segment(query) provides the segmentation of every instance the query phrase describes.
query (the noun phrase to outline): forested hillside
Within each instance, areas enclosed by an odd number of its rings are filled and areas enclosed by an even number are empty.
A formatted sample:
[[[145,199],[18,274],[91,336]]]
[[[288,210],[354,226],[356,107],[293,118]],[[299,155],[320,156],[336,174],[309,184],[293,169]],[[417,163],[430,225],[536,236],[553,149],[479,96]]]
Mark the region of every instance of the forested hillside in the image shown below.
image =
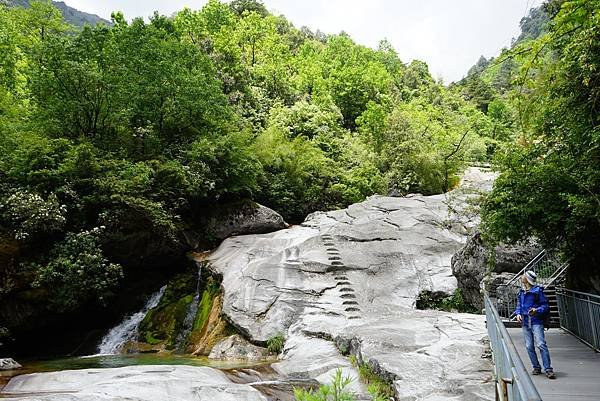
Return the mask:
[[[600,2],[596,0],[564,1],[549,0],[521,21],[522,33],[510,50],[506,49],[497,58],[489,60],[481,59],[460,84],[462,92],[490,116],[505,116],[504,123],[494,127],[494,139],[509,132],[516,136],[516,140],[507,142],[495,154],[495,166],[502,172],[483,208],[484,225],[488,235],[497,240],[512,242],[533,236],[539,238],[546,247],[559,249],[570,262],[570,286],[588,291],[600,292]]]
[[[549,245],[559,246],[597,268],[600,231],[598,97],[599,45],[598,0],[552,1],[530,14],[515,45],[492,61],[482,59],[461,82],[447,87],[433,79],[423,61],[403,62],[385,39],[375,50],[355,43],[347,34],[328,35],[293,26],[284,16],[270,14],[261,2],[250,0],[210,1],[201,9],[129,21],[120,13],[113,13],[112,24],[78,27],[66,23],[60,11],[48,2],[32,1],[30,8],[0,6],[0,269],[0,303],[36,304],[36,313],[67,313],[109,306],[125,281],[158,268],[168,275],[188,248],[182,234],[215,209],[232,202],[249,199],[273,208],[294,224],[313,211],[341,208],[374,194],[441,193],[454,188],[466,163],[495,161],[503,172],[484,206],[486,230],[496,239],[515,240],[536,234]],[[36,316],[22,314],[29,324]],[[214,242],[207,232],[204,244]],[[0,328],[0,337],[10,335]]]
[[[46,300],[51,311],[71,311],[92,303],[106,305],[128,271],[128,261],[114,249],[139,243],[159,254],[184,252],[181,233],[214,206],[239,199],[251,199],[276,209],[290,222],[299,221],[310,212],[343,207],[373,194],[440,193],[452,188],[466,162],[486,160],[494,143],[494,120],[431,77],[424,62],[403,63],[385,40],[375,50],[357,44],[346,34],[328,36],[295,27],[282,16],[270,15],[260,2],[235,1],[230,4],[212,0],[199,11],[183,10],[171,18],[155,14],[148,23],[138,18],[129,23],[119,12],[113,15],[112,26],[99,25],[75,29],[65,23],[59,11],[48,3],[32,2],[31,8],[0,8],[0,126],[1,224],[7,252],[12,258],[0,284],[1,298],[29,288]]]
[[[65,21],[70,24],[81,27],[87,24],[94,25],[102,23],[103,24],[109,24],[111,23],[96,15],[80,11],[67,5],[61,1],[52,1],[52,5],[60,10]],[[10,7],[29,7],[31,1],[27,0],[0,0],[0,5],[3,4]]]

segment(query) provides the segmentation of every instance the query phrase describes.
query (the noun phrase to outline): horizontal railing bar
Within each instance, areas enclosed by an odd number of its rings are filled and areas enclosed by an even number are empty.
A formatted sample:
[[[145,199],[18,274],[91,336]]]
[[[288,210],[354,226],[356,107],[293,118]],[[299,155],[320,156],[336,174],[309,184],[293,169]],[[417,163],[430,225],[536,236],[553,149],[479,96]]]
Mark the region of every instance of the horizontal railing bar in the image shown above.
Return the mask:
[[[504,381],[506,385],[510,387],[508,396],[508,400],[521,401],[542,401],[541,397],[537,389],[533,383],[518,353],[511,337],[503,323],[497,310],[486,292],[484,292],[484,300],[486,311],[487,323],[488,331],[494,364],[496,385],[500,386],[500,381]]]
[[[600,299],[600,295],[592,294],[569,289],[562,287],[557,287],[556,290],[559,291],[567,293],[571,293],[581,295],[583,296],[597,298],[599,301]]]
[[[598,302],[590,300],[577,297],[567,294],[560,294],[571,299],[573,299],[594,305],[596,305],[600,306],[600,302]]]

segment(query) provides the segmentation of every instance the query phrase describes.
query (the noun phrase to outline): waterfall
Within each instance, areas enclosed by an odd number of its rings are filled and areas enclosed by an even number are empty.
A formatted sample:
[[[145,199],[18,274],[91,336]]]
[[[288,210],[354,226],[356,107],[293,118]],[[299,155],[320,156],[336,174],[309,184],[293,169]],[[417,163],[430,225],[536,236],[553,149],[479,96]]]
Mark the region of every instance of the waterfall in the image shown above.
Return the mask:
[[[98,354],[118,354],[123,346],[128,342],[134,340],[138,333],[139,326],[149,310],[157,306],[165,290],[166,286],[163,286],[160,290],[153,294],[148,300],[142,309],[138,312],[124,318],[122,322],[110,330],[103,338],[98,348]]]
[[[192,301],[189,305],[186,315],[183,321],[181,330],[178,335],[176,339],[176,349],[180,352],[184,352],[185,350],[186,341],[193,328],[193,324],[199,307],[200,298],[201,278],[202,269],[200,264],[198,264],[198,271],[196,291],[194,297]]]

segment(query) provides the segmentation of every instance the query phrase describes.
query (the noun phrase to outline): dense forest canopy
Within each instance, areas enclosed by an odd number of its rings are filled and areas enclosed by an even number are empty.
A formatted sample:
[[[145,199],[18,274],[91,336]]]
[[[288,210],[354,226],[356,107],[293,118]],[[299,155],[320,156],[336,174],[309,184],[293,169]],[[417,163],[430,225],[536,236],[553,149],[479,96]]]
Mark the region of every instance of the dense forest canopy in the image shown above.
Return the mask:
[[[425,63],[418,61],[405,64],[385,39],[376,50],[355,43],[347,34],[328,35],[294,27],[286,18],[269,13],[259,1],[237,0],[228,3],[211,0],[200,10],[185,9],[170,17],[154,14],[147,22],[139,18],[128,22],[121,13],[113,13],[111,23],[79,28],[66,24],[60,12],[50,2],[32,1],[29,8],[0,6],[0,228],[10,261],[3,269],[0,298],[32,289],[50,311],[67,312],[95,304],[106,305],[130,272],[129,259],[119,251],[132,244],[161,253],[186,251],[182,233],[216,206],[243,199],[252,199],[279,211],[289,222],[301,221],[309,212],[343,207],[374,194],[441,193],[454,187],[466,162],[487,160],[494,145],[494,121],[456,90],[450,90],[432,78]]]
[[[374,49],[357,44],[346,34],[329,35],[295,27],[284,17],[269,13],[262,3],[252,0],[210,1],[200,10],[184,9],[170,17],[154,14],[147,22],[140,18],[128,22],[121,13],[113,13],[111,23],[77,28],[66,23],[58,9],[48,2],[32,1],[29,8],[0,6],[0,236],[6,263],[1,263],[0,300],[26,290],[42,296],[49,311],[67,312],[93,304],[107,305],[129,270],[127,259],[118,255],[119,244],[135,239],[156,250],[186,251],[181,233],[217,205],[248,198],[278,210],[289,222],[301,221],[309,212],[343,207],[374,194],[441,193],[453,188],[467,163],[497,161],[503,174],[484,206],[485,225],[491,237],[513,241],[534,234],[550,244],[564,246],[576,256],[599,252],[598,83],[599,43],[598,0],[551,1],[522,21],[523,32],[512,48],[493,60],[482,58],[463,81],[447,87],[433,79],[422,61],[403,62],[387,40]]]
[[[534,10],[522,22],[523,32],[510,50],[505,50],[497,59],[489,61],[483,68],[474,68],[464,82],[466,91],[482,108],[488,106],[488,115],[502,113],[505,107],[496,107],[504,103],[514,110],[512,119],[506,120],[517,129],[516,141],[507,141],[495,155],[495,164],[501,173],[483,207],[484,228],[489,236],[498,240],[513,242],[533,236],[539,238],[545,246],[560,249],[571,264],[570,275],[571,285],[586,290],[600,292],[600,2],[596,0],[581,0],[567,1],[553,0]]]

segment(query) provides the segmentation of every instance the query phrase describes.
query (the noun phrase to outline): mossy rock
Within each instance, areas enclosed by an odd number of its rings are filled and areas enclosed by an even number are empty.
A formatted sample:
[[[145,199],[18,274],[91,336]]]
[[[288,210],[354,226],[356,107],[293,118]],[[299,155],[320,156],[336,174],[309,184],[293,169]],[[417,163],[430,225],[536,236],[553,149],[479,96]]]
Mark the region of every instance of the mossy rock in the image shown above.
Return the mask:
[[[193,295],[187,295],[168,304],[160,305],[149,311],[140,325],[140,330],[139,339],[152,345],[164,344],[167,349],[173,349],[174,347],[178,332],[182,329],[183,323],[188,310],[189,306],[193,299]]]
[[[202,268],[203,274],[201,278],[200,298],[190,334],[183,344],[177,344],[179,335],[184,328],[184,322],[197,290],[198,266],[194,265],[190,270],[173,278],[168,284],[164,294],[157,306],[148,312],[140,325],[138,340],[153,346],[161,346],[167,349],[174,349],[177,345],[184,349],[195,339],[202,337],[206,333],[215,298],[220,294],[220,279],[212,276],[207,269]]]
[[[214,299],[220,292],[220,284],[212,277],[208,277],[207,282],[202,293],[199,303],[198,309],[195,318],[192,330],[194,332],[198,330],[202,330],[205,326],[207,322],[210,312],[212,308]]]
[[[197,284],[197,266],[191,265],[189,269],[184,273],[178,275],[171,279],[167,285],[165,292],[158,305],[149,311],[141,323],[139,330],[139,341],[147,343],[151,345],[163,345],[168,349],[174,349],[177,335],[181,330],[190,304],[193,300]]]

